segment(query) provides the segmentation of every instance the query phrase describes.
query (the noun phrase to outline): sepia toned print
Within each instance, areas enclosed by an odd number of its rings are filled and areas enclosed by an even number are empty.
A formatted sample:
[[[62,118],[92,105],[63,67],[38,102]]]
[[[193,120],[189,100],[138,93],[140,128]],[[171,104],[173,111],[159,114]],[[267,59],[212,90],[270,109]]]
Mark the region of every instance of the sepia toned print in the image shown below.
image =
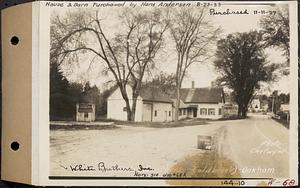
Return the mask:
[[[200,179],[237,178],[266,178],[259,183],[272,185],[272,179],[290,179],[294,185],[296,181],[290,178],[289,157],[289,131],[291,127],[290,102],[292,85],[290,85],[291,75],[289,7],[288,3],[254,3],[250,5],[230,2],[133,2],[45,2],[43,6],[51,8],[50,25],[50,97],[49,101],[50,133],[50,179],[57,179],[73,177],[83,178],[92,177],[101,179],[113,178],[145,179],[150,178],[163,179],[168,185],[198,185]],[[237,185],[242,185],[243,181],[236,181]]]

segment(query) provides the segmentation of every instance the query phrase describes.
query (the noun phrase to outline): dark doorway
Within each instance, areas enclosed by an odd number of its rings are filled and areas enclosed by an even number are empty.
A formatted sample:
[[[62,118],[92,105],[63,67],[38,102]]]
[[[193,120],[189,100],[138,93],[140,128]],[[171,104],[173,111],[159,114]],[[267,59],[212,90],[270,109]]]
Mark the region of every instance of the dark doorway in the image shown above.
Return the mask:
[[[193,108],[193,117],[197,117],[197,108]]]

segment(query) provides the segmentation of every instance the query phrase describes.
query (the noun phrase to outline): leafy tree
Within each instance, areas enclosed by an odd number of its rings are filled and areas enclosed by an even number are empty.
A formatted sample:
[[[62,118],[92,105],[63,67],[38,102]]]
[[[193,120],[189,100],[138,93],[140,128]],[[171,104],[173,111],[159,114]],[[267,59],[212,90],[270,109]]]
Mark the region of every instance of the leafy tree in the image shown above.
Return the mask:
[[[76,113],[76,105],[80,100],[81,95],[83,91],[83,87],[81,84],[77,83],[71,83],[64,77],[62,72],[57,64],[52,63],[50,67],[50,120],[58,120],[75,119]]]
[[[67,79],[63,76],[61,71],[59,70],[58,66],[51,66],[50,69],[50,119],[52,120],[56,120],[61,118],[65,118],[72,117],[72,110],[69,109],[72,105],[69,99],[68,94],[68,89],[69,83]]]
[[[290,95],[288,94],[282,93],[279,95],[279,99],[283,105],[284,104],[289,103],[290,99]]]
[[[278,5],[276,9],[276,14],[274,15],[268,15],[263,17],[260,21],[260,25],[262,29],[263,36],[263,40],[264,40],[267,47],[276,47],[282,50],[283,54],[286,58],[286,63],[283,68],[283,73],[285,74],[289,74],[290,57],[290,38],[289,31],[290,33],[289,18],[289,12],[288,5]]]
[[[177,65],[175,77],[176,83],[176,97],[177,101],[175,107],[175,121],[178,121],[178,113],[180,97],[180,90],[184,79],[188,70],[192,64],[206,62],[211,56],[211,46],[216,39],[218,34],[220,30],[213,27],[212,25],[206,17],[207,13],[207,9],[203,7],[198,9],[190,8],[185,8],[179,9],[174,11],[171,18],[171,34],[172,38],[175,43],[175,47],[177,54]]]
[[[264,49],[264,45],[262,41],[262,36],[259,32],[255,31],[244,33],[236,33],[228,35],[225,39],[219,40],[217,44],[216,59],[214,63],[216,70],[222,75],[217,81],[233,90],[234,101],[238,104],[238,116],[242,118],[246,118],[249,103],[254,96],[255,91],[259,89],[261,82],[269,82],[274,80],[275,76],[274,71],[279,67],[274,64],[272,64],[266,61],[266,57],[263,50]]]

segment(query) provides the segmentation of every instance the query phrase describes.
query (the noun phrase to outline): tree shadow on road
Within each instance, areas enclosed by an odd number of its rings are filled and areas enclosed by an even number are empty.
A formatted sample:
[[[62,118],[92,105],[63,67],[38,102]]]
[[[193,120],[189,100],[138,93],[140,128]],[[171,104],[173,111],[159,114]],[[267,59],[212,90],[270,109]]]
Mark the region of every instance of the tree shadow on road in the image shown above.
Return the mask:
[[[184,173],[186,178],[194,178],[196,179],[167,180],[167,183],[171,185],[198,185],[201,181],[201,185],[206,182],[202,180],[198,180],[195,178],[227,178],[225,179],[232,178],[241,178],[241,175],[236,166],[234,162],[224,157],[219,155],[216,151],[211,151],[186,157],[171,168],[170,173],[173,174]]]

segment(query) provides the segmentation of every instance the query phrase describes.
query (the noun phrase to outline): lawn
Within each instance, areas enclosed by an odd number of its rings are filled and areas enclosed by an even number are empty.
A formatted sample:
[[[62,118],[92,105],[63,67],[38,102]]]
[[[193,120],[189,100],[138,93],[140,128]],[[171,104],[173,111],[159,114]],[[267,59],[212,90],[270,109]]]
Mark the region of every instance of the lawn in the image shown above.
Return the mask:
[[[281,124],[288,129],[289,129],[289,122],[288,121],[284,119],[280,119],[274,118],[272,116],[272,119]]]
[[[95,125],[83,124],[73,124],[63,125],[51,124],[50,122],[50,130],[68,130],[72,131],[73,130],[102,130],[120,128],[115,125],[113,124]]]
[[[199,125],[203,125],[207,124],[207,120],[201,119],[183,119],[185,120],[180,120],[177,122],[171,121],[173,122],[137,122],[121,121],[111,120],[113,121],[118,125],[132,126],[139,127],[143,127],[160,128],[171,128],[189,126]]]
[[[136,122],[124,121],[109,119],[98,119],[98,120],[94,122],[90,122],[83,123],[85,122],[66,121],[50,122],[50,129],[53,130],[96,130],[109,129],[118,128],[117,124],[118,125],[122,125],[127,126],[140,127],[161,128],[171,128],[189,126],[198,125],[202,125],[207,124],[207,120],[201,119],[188,119],[180,120],[177,122]]]

